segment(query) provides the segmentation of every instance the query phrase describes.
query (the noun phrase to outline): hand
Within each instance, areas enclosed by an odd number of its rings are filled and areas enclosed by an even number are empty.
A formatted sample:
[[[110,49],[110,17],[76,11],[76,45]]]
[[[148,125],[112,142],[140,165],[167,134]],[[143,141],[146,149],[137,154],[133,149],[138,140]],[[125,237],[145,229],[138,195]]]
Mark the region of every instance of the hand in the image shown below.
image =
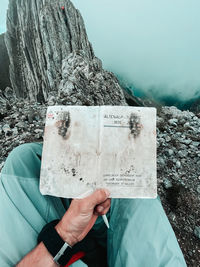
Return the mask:
[[[87,197],[83,199],[73,199],[69,208],[64,215],[61,221],[55,227],[60,236],[62,237],[65,242],[72,246],[83,239],[91,229],[95,223],[99,215],[103,215],[107,213],[110,207],[111,202],[109,198],[109,191],[105,189],[97,189],[94,193]]]

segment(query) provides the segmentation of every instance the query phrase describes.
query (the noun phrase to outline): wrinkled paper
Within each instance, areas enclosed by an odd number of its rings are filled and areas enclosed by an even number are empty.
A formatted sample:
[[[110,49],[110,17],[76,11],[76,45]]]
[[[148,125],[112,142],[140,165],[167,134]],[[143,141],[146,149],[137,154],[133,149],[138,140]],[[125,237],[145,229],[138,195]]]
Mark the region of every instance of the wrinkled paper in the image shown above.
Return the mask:
[[[75,198],[93,191],[98,188],[107,188],[111,193],[111,198],[155,198],[157,194],[156,163],[156,108],[121,106],[49,106],[47,112],[44,139],[40,180],[40,192],[44,194],[67,198]]]

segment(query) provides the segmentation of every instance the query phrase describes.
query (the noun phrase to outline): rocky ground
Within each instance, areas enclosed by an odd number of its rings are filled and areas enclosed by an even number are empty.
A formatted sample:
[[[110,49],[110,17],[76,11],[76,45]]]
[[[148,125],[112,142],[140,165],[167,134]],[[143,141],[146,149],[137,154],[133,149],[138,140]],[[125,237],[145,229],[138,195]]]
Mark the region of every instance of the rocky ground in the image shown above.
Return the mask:
[[[158,112],[157,123],[157,151],[158,155],[157,159],[158,173],[158,192],[162,200],[163,205],[175,232],[183,252],[188,265],[193,267],[200,266],[200,114],[195,114],[188,111],[181,111],[174,107],[164,107]]]
[[[158,110],[157,125],[157,150],[158,154],[157,158],[158,168],[158,192],[161,198],[165,210],[172,225],[187,262],[188,266],[195,267],[200,266],[200,171],[200,114],[194,114],[188,111],[181,111],[174,107],[164,107]],[[0,144],[1,148],[0,155],[0,169],[3,167],[5,160],[11,150],[22,143],[39,141],[43,141],[43,132],[45,120],[46,108],[46,104],[32,103],[23,99],[18,100],[14,97],[11,89],[7,88],[4,92],[4,95],[0,93]],[[57,102],[53,96],[47,101],[50,106]]]

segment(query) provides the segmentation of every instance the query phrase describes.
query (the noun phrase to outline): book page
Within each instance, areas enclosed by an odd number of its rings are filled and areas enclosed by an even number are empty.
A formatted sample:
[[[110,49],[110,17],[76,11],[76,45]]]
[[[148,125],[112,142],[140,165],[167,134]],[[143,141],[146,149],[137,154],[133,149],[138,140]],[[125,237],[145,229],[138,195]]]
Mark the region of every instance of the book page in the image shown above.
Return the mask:
[[[48,108],[45,129],[40,182],[40,187],[41,193],[66,198],[75,198],[87,195],[98,188],[107,188],[111,193],[111,197],[116,198],[153,198],[157,196],[156,175],[156,113],[154,108],[141,108],[125,106],[88,106],[54,106]]]
[[[118,106],[102,106],[100,110],[100,130],[100,156],[98,178],[98,187],[108,188],[111,193],[111,197],[115,198],[153,198],[157,196],[156,162],[156,108],[150,108],[128,107]]]
[[[97,173],[97,161],[98,131],[99,125],[98,121],[99,107],[75,106],[54,106],[48,108],[47,112],[44,139],[40,180],[40,189],[41,193],[55,196],[71,198],[80,196],[88,191],[93,191],[96,186],[95,182]]]

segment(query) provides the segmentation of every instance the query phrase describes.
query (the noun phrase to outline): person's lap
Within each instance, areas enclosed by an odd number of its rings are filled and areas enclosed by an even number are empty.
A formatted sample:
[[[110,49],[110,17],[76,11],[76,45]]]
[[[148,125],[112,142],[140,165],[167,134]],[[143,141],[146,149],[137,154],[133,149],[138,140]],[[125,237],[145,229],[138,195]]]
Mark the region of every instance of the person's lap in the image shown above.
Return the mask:
[[[59,198],[47,196],[42,196],[39,190],[39,179],[42,149],[42,145],[36,143],[22,145],[12,151],[9,156],[1,173],[0,188],[0,232],[1,236],[0,243],[0,266],[13,266],[25,255],[36,246],[38,233],[46,223],[52,220],[61,218],[65,212],[64,206]],[[101,244],[106,243],[106,230],[108,236],[107,240],[108,260],[109,267],[135,267],[177,266],[186,266],[184,259],[171,226],[168,221],[159,199],[111,199],[110,222],[110,229],[107,231],[101,217],[98,220],[94,227],[95,234]],[[81,267],[86,265],[80,261],[71,265],[74,267]],[[65,204],[69,205],[67,199]]]

